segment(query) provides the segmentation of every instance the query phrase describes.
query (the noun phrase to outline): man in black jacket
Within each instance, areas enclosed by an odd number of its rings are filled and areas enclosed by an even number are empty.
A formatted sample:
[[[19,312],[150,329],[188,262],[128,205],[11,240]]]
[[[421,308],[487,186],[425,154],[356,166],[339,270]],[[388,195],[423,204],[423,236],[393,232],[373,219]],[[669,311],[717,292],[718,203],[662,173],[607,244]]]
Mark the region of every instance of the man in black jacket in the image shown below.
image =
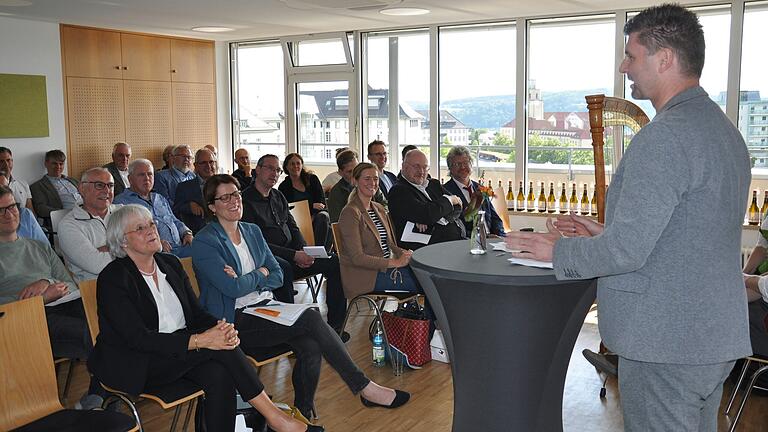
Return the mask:
[[[320,273],[324,274],[327,281],[326,301],[328,308],[327,318],[329,325],[338,331],[343,323],[346,307],[346,301],[342,288],[338,257],[333,253],[329,259],[320,258],[316,260],[302,250],[306,243],[293,217],[290,213],[287,200],[279,190],[273,188],[282,172],[277,156],[268,154],[261,157],[256,164],[253,186],[243,191],[243,221],[257,224],[261,229],[266,241],[284,273],[284,289],[292,289],[293,280]]]
[[[389,192],[389,204],[390,216],[397,234],[398,244],[403,248],[414,250],[426,245],[465,238],[465,229],[461,219],[462,203],[459,197],[449,194],[437,179],[428,179],[427,175],[429,167],[426,155],[418,150],[411,150],[406,155],[402,163],[401,177]],[[409,232],[430,234],[431,236],[426,244],[413,241],[402,241],[403,233],[410,221],[416,227]]]

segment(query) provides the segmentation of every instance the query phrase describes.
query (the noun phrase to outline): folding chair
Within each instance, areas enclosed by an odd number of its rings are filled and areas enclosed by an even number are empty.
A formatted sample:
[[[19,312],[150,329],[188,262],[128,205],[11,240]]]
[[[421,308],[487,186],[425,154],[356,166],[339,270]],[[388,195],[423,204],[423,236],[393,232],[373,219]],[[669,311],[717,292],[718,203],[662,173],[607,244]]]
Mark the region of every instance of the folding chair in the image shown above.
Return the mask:
[[[198,385],[188,380],[181,379],[172,383],[149,389],[141,394],[135,399],[126,393],[103,384],[100,385],[110,394],[103,403],[104,408],[116,399],[125,403],[131,411],[141,431],[143,432],[143,427],[136,406],[140,400],[150,400],[156,403],[164,410],[174,408],[174,416],[171,424],[170,431],[174,431],[178,422],[182,406],[188,402],[188,406],[182,429],[186,432],[195,403],[198,399],[204,397],[204,392]],[[80,281],[79,286],[89,328],[94,346],[99,332],[98,313],[96,290],[96,280]]]
[[[76,430],[113,432],[135,431],[139,430],[138,424],[130,417],[121,413],[108,411],[88,411],[63,409],[58,397],[58,391],[42,297],[36,296],[31,298],[6,304],[0,306],[0,339],[2,347],[0,351],[0,367],[3,377],[0,382],[0,431],[12,430],[22,432],[37,431]]]
[[[301,233],[308,245],[315,245],[315,240],[311,214],[308,200],[304,200],[290,203],[290,212],[296,222]],[[321,273],[320,275],[313,275],[298,279],[306,281],[308,287],[313,299],[313,303],[316,303],[324,277]]]
[[[752,362],[756,362],[762,364],[752,375],[748,384],[744,391],[744,395],[739,406],[738,410],[729,430],[729,432],[734,432],[744,409],[748,398],[754,388],[759,387],[756,383],[759,377],[768,370],[768,358],[760,356],[749,356],[744,359],[744,364],[738,380],[730,397],[725,412],[726,415],[728,415],[735,400],[737,394],[743,382],[749,367]]]

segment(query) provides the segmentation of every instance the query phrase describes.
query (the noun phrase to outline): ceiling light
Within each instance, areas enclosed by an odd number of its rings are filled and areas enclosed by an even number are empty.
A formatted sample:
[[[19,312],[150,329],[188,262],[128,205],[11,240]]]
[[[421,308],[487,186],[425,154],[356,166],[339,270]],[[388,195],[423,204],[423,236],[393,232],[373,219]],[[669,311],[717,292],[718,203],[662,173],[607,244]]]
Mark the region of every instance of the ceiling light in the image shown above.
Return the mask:
[[[202,26],[198,27],[193,27],[191,30],[199,32],[214,33],[216,33],[234,31],[234,29],[232,28],[220,26]]]
[[[19,7],[28,6],[32,5],[32,2],[27,0],[0,0],[0,6],[7,7]]]
[[[430,13],[430,10],[424,8],[410,7],[395,7],[389,8],[382,9],[378,12],[385,15],[396,16],[408,16],[421,15]]]

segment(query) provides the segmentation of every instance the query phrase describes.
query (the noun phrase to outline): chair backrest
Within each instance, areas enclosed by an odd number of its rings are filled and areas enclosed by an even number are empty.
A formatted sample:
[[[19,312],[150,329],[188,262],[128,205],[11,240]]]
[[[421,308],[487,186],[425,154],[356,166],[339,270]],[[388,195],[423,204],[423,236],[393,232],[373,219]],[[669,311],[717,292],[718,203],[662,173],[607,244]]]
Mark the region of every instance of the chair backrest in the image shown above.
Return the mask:
[[[200,290],[197,278],[194,269],[191,257],[187,257],[179,259],[180,260],[187,275],[190,280],[191,286],[196,296],[199,298],[200,294]]]
[[[503,226],[505,232],[510,232],[512,229],[510,224],[508,211],[507,207],[507,203],[502,188],[500,188],[495,191],[495,195],[492,200],[492,204],[497,213],[502,220]]]
[[[81,298],[85,313],[92,341],[94,345],[95,345],[99,330],[97,296],[97,279],[92,279],[79,282],[79,289],[81,294]]]
[[[45,416],[63,409],[58,397],[58,390],[43,303],[41,295],[27,299],[0,305],[0,370],[2,374],[0,381],[0,430],[12,430]]]
[[[72,209],[61,209],[59,210],[55,210],[50,212],[51,227],[53,232],[54,245],[54,250],[61,256],[61,250],[59,245],[58,226],[60,222]]]
[[[342,251],[341,234],[340,230],[338,227],[338,222],[331,224],[332,233],[335,247],[338,255],[340,256],[344,253]]]
[[[315,245],[315,241],[311,215],[308,201],[306,200],[289,203],[292,208],[290,211],[295,220],[302,235],[308,245]]]

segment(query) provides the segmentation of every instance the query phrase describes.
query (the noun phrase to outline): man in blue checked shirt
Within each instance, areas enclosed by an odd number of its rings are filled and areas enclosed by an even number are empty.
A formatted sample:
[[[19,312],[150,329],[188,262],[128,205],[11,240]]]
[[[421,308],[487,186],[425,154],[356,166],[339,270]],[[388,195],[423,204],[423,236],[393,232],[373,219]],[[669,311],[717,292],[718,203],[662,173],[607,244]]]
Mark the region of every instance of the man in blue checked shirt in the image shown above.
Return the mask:
[[[131,186],[113,200],[115,204],[137,204],[145,207],[151,212],[159,234],[164,252],[171,253],[179,257],[187,257],[192,255],[190,245],[193,239],[192,231],[172,213],[171,206],[164,196],[152,191],[154,184],[154,171],[152,163],[145,159],[136,159],[130,163],[128,178]]]

